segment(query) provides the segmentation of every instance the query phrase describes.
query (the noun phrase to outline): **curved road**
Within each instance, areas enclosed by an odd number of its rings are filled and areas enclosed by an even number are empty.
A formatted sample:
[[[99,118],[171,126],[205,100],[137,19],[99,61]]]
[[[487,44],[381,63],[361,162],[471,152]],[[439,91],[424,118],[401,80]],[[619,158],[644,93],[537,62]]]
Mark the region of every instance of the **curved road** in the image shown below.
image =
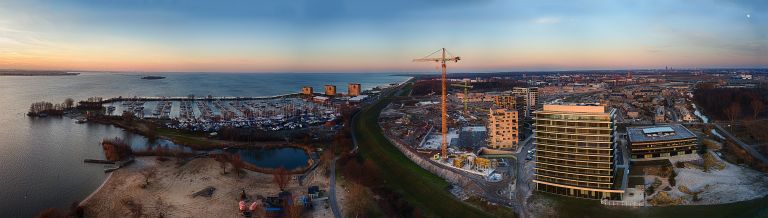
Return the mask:
[[[335,169],[336,171],[336,166],[335,164],[338,157],[337,157],[332,160],[331,166],[330,187],[330,205],[335,218],[341,218],[341,212],[339,208],[337,203],[335,187],[336,187],[335,182],[336,174]]]
[[[336,179],[336,161],[341,157],[336,157],[332,160],[331,167],[331,171],[330,186],[329,190],[330,194],[330,205],[335,218],[341,218],[341,211],[338,206],[335,187],[336,187],[335,181]],[[358,148],[358,141],[355,133],[354,132],[355,128],[354,127],[354,122],[350,122],[350,129],[353,141],[354,148],[350,151],[350,155],[356,152]],[[351,119],[354,120],[358,117],[359,111],[355,111]],[[380,99],[378,98],[371,102],[375,102]],[[361,108],[370,105],[366,104],[365,106],[361,106]]]

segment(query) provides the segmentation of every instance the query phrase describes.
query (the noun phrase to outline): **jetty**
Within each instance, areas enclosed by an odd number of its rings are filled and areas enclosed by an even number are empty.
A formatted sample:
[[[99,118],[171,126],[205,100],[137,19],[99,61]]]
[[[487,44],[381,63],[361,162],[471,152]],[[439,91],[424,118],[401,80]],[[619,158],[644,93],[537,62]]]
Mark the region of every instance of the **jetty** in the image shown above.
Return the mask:
[[[115,161],[104,160],[96,159],[84,159],[84,162],[87,163],[105,164],[115,164]]]
[[[86,163],[105,164],[112,164],[115,166],[108,168],[104,169],[104,172],[107,173],[111,172],[131,164],[136,160],[132,158],[130,159],[119,161],[114,161],[95,159],[86,159],[82,160]]]

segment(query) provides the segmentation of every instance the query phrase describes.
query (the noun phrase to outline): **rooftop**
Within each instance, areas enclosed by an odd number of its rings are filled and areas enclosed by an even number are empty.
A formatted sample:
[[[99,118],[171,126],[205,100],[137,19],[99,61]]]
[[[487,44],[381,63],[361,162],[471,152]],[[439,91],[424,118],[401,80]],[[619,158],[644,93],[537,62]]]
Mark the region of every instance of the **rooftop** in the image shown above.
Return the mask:
[[[633,127],[628,127],[627,130],[630,142],[642,142],[663,141],[684,139],[693,138],[697,137],[693,133],[683,126],[679,124],[675,124],[671,125],[655,126]]]
[[[599,103],[562,103],[560,104],[549,104],[543,105],[543,111],[571,112],[588,113],[605,113],[608,108],[604,105],[600,105]]]

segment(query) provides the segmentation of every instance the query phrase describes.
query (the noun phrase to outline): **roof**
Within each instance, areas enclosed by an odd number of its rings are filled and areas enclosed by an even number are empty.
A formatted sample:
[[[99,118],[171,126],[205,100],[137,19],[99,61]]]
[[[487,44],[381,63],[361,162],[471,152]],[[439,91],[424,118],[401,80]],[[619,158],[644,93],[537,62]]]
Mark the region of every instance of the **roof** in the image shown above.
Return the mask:
[[[353,97],[348,100],[352,101],[361,101],[368,97],[367,95],[359,95],[354,97]]]
[[[664,141],[685,139],[696,138],[696,137],[693,133],[683,126],[679,124],[674,124],[670,125],[656,126],[632,127],[628,127],[627,132],[630,142],[643,142]]]
[[[643,128],[642,131],[644,134],[663,133],[667,133],[672,132],[673,134],[674,130],[670,127],[666,126],[662,127],[659,127]]]
[[[459,134],[458,140],[452,140],[452,145],[455,141],[458,146],[467,147],[478,147],[487,146],[487,131],[486,127],[482,126],[473,126],[471,127],[463,127],[461,132]]]
[[[465,131],[478,132],[478,131],[482,132],[486,132],[487,130],[488,129],[484,126],[466,126],[468,127],[464,127],[460,130]]]

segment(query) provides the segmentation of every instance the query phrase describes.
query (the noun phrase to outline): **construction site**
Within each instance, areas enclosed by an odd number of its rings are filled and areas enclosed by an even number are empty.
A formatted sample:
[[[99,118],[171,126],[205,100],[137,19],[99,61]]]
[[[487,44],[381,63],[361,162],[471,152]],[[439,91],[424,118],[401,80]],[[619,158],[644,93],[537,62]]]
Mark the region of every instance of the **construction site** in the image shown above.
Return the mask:
[[[381,111],[378,122],[386,138],[398,147],[407,156],[423,168],[429,170],[455,184],[458,190],[451,193],[461,199],[474,196],[502,205],[512,205],[512,184],[515,177],[513,170],[514,155],[517,151],[521,141],[531,135],[530,130],[524,130],[527,115],[535,109],[537,93],[535,88],[521,87],[507,92],[491,91],[474,85],[486,83],[480,80],[447,78],[447,64],[462,60],[443,49],[422,58],[414,59],[415,62],[431,62],[438,63],[442,69],[441,77],[431,77],[417,78],[409,96],[395,99]],[[455,176],[461,177],[465,179],[449,179]]]

